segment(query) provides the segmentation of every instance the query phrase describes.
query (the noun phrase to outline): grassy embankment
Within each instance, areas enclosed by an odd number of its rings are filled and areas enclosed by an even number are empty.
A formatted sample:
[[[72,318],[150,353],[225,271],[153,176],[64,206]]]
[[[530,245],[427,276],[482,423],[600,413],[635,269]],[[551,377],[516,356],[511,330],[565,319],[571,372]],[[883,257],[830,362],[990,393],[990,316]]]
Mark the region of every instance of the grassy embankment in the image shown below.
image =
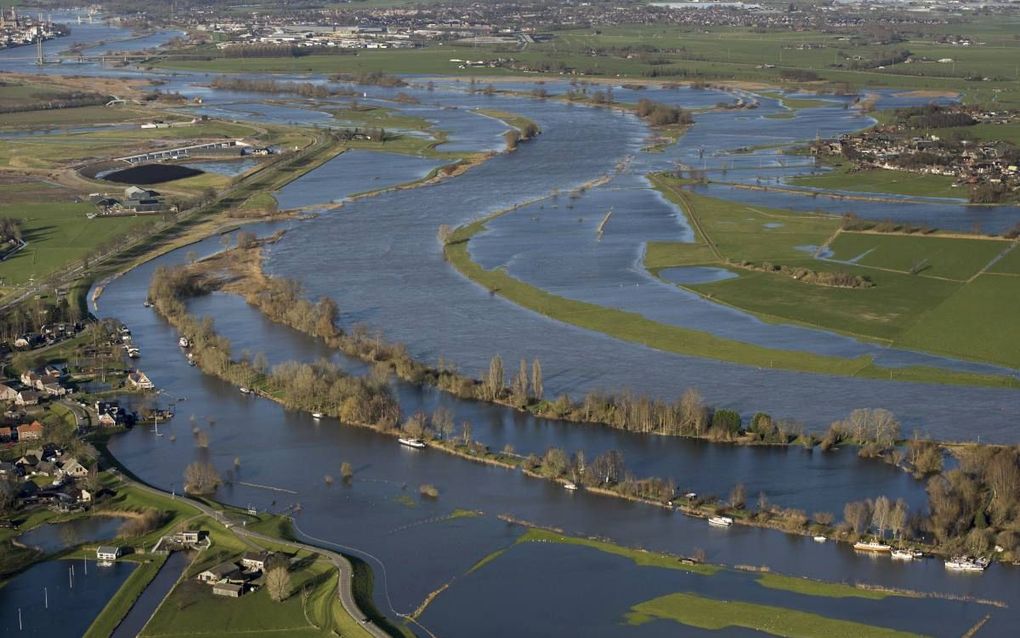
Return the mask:
[[[828,215],[811,215],[735,204],[682,191],[677,183],[657,175],[653,183],[688,213],[698,234],[695,244],[650,242],[644,265],[655,274],[668,267],[704,265],[725,267],[738,276],[724,281],[683,286],[712,300],[750,311],[769,321],[794,322],[840,332],[875,342],[1020,368],[1020,327],[1009,318],[1020,311],[1017,292],[1020,281],[995,269],[1008,268],[1010,261],[992,262],[1006,250],[1007,259],[1013,259],[1014,242],[1002,239],[942,234],[915,235],[841,231],[841,219]],[[783,274],[738,268],[733,264],[746,261],[758,264],[766,262],[821,271],[843,271],[871,278],[876,285],[869,288],[842,288],[808,284]],[[814,259],[811,247],[826,246],[834,252],[829,260]]]
[[[768,368],[778,368],[828,374],[936,382],[1002,386],[1011,384],[1010,378],[962,373],[922,367],[889,369],[875,366],[869,357],[850,359],[768,348],[716,336],[709,333],[655,322],[637,314],[560,297],[514,278],[501,268],[486,270],[469,258],[468,243],[473,236],[485,229],[485,219],[457,228],[444,248],[447,259],[463,275],[510,301],[556,320],[667,351]],[[822,245],[838,226],[837,219],[789,214],[784,223],[808,226],[788,237],[795,240],[785,246],[785,254],[776,255],[773,246],[761,245],[758,252],[748,257],[778,261],[785,257],[810,260],[810,255],[797,251],[795,246],[802,244]],[[829,316],[826,308],[813,306],[805,297],[832,292],[852,294],[862,292],[802,284],[792,279],[755,272],[717,285],[763,277],[775,277],[777,289],[762,291],[751,287],[763,305],[786,304],[784,294],[792,294],[819,316]],[[720,258],[709,244],[649,244],[646,265],[654,272],[669,266],[719,263]],[[923,280],[927,288],[911,278],[901,282],[902,289],[883,290],[880,286],[863,292],[878,291],[882,297],[873,303],[893,305],[881,313],[895,312],[907,302],[899,297],[905,292],[917,295],[934,287],[934,296],[941,286],[954,284],[930,278]],[[774,311],[762,314],[775,320],[807,322],[804,318],[787,319]],[[741,307],[758,310],[741,297]],[[746,236],[761,237],[760,226]],[[852,317],[854,310],[844,308],[841,315]],[[727,299],[712,294],[714,300],[730,303]],[[824,224],[820,227],[810,227],[815,223]]]
[[[856,622],[825,617],[821,615],[782,607],[729,600],[713,599],[690,593],[673,593],[635,605],[627,616],[628,624],[639,625],[661,619],[672,620],[684,625],[709,630],[722,630],[728,628],[744,628],[773,635],[794,638],[912,638],[918,634]]]

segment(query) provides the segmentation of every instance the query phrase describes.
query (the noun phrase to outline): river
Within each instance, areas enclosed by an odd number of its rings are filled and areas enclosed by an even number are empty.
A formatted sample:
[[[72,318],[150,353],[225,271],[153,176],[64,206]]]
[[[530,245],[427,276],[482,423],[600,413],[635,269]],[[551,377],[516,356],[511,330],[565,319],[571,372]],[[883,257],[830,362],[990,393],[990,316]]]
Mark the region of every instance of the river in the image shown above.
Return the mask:
[[[577,534],[609,537],[624,544],[687,554],[703,549],[709,561],[767,566],[782,573],[1017,601],[1014,570],[996,565],[979,577],[953,576],[937,560],[905,565],[858,556],[844,546],[753,528],[710,529],[704,522],[631,502],[563,490],[552,484],[438,453],[401,448],[389,437],[284,410],[270,401],[245,397],[231,387],[186,365],[173,330],[142,304],[153,268],[220,249],[217,237],[150,262],[109,283],[97,313],[127,322],[144,356],[138,363],[176,406],[178,417],[164,427],[164,438],[139,427],[110,441],[111,452],[141,479],[165,489],[179,489],[183,468],[196,457],[208,457],[229,480],[217,496],[227,502],[281,512],[300,502],[297,526],[309,539],[343,544],[369,560],[376,572],[376,600],[383,612],[410,612],[432,591],[453,581],[422,618],[439,635],[476,635],[509,618],[493,635],[523,632],[529,614],[550,614],[550,626],[572,631],[590,608],[600,611],[584,621],[590,635],[666,635],[675,627],[653,622],[635,629],[621,623],[629,605],[689,585],[675,574],[652,574],[625,561],[559,545],[517,547],[481,570],[464,575],[477,560],[514,542],[522,530],[496,519],[502,513]],[[868,119],[838,106],[797,112],[793,119],[766,119],[762,113],[729,112],[703,115],[682,143],[657,157],[641,151],[648,133],[639,119],[613,111],[505,95],[468,95],[464,83],[444,81],[433,90],[407,88],[465,149],[493,150],[500,132],[462,107],[483,106],[523,113],[543,126],[538,140],[437,185],[346,203],[309,221],[286,223],[288,234],[269,251],[269,270],[299,278],[311,294],[336,297],[345,324],[363,323],[409,345],[412,354],[434,361],[441,355],[466,371],[480,371],[496,351],[508,359],[541,357],[549,393],[633,387],[672,399],[688,386],[698,386],[710,402],[747,411],[762,409],[820,427],[862,405],[892,408],[907,423],[939,436],[1015,441],[1016,391],[852,379],[757,369],[659,352],[541,318],[476,288],[444,263],[435,234],[439,224],[458,224],[516,203],[569,191],[635,157],[616,185],[636,193],[646,190],[639,173],[697,155],[724,157],[735,145],[786,144],[815,134],[804,127],[826,124],[825,134],[867,126]],[[528,418],[508,409],[463,401],[397,383],[395,387],[405,414],[445,403],[459,421],[472,420],[476,438],[496,448],[508,443],[520,451],[539,451],[550,445],[590,452],[619,448],[635,473],[673,476],[682,488],[724,495],[736,481],[784,506],[840,514],[844,501],[887,494],[923,507],[923,486],[886,465],[858,460],[849,450],[833,453],[732,448]],[[727,574],[721,583],[731,596],[842,617],[863,614],[891,627],[919,615],[918,631],[961,634],[983,613],[993,613],[983,632],[1007,636],[1017,612],[968,604],[889,598],[870,606],[848,607],[845,600],[761,593],[753,579]],[[236,350],[265,351],[271,360],[335,357],[357,372],[365,366],[342,359],[310,339],[267,321],[234,297],[216,294],[193,301],[192,311],[211,316]],[[645,219],[624,198],[615,213],[647,228],[643,239],[686,233],[680,212],[655,205]],[[313,173],[291,186],[306,202],[332,202],[374,187],[355,180],[322,180]],[[231,95],[206,100],[206,105],[256,119],[275,117],[264,96]],[[526,231],[545,252],[571,256],[570,233]],[[616,259],[604,271],[592,260],[584,295],[618,279],[626,260]],[[739,155],[739,161],[778,173],[789,173],[771,150]],[[728,94],[679,89],[670,94],[676,103],[710,105]],[[358,173],[387,175],[386,156],[359,156]],[[351,485],[326,483],[345,460],[356,468]],[[198,449],[191,440],[189,416],[209,435],[209,450]],[[923,212],[906,204],[888,203],[888,212],[911,220]],[[168,76],[167,90],[188,90],[196,75]],[[420,484],[433,483],[441,493],[436,501],[417,496]],[[995,223],[1016,222],[1016,208],[990,213]],[[628,595],[595,584],[603,579],[626,584]],[[285,108],[319,113],[319,107],[297,100]],[[392,96],[393,89],[365,88],[376,99]],[[241,483],[271,485],[297,494],[253,488]],[[507,241],[520,241],[509,227],[499,227]],[[735,200],[758,192],[728,190]],[[86,64],[75,71],[113,72]],[[717,170],[735,171],[733,157]],[[285,109],[282,121],[304,115]],[[626,250],[640,243],[635,232]]]

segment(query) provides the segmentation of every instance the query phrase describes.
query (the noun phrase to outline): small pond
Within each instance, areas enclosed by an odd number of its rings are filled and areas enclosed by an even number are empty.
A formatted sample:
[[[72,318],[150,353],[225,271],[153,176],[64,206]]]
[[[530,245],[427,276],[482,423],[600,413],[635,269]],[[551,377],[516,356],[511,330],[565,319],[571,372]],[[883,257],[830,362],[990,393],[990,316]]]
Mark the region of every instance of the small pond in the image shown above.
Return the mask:
[[[76,546],[83,543],[114,539],[125,519],[118,517],[103,517],[81,518],[59,523],[48,523],[31,530],[19,536],[17,540],[24,545],[36,548],[46,553],[50,553]]]
[[[682,267],[666,268],[659,271],[659,276],[665,280],[675,283],[682,284],[699,284],[710,283],[735,278],[739,275],[738,274],[724,268],[692,266],[690,267]]]
[[[168,182],[201,175],[205,171],[183,165],[171,164],[144,164],[103,174],[102,179],[118,183],[147,185]]]

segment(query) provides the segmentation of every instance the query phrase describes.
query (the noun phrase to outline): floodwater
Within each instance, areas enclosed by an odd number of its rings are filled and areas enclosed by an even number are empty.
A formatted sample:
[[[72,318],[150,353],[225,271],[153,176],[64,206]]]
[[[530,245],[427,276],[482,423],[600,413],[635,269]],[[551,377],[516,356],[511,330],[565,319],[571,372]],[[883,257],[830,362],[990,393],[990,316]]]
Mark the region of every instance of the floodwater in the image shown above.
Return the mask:
[[[134,564],[121,561],[102,568],[90,560],[86,570],[85,562],[80,560],[70,561],[56,560],[39,563],[12,578],[0,591],[0,634],[12,636],[43,636],[57,638],[76,638],[83,635],[89,626],[135,568]]]
[[[433,170],[443,165],[443,161],[391,153],[378,153],[369,151],[351,150],[341,154],[281,189],[275,195],[281,209],[290,209],[341,202],[351,195],[390,187],[424,178]],[[384,165],[386,170],[379,170]]]
[[[594,635],[677,633],[677,626],[662,621],[634,629],[622,624],[627,605],[688,585],[706,594],[735,590],[740,597],[843,617],[866,614],[878,624],[899,627],[916,615],[912,630],[960,633],[985,612],[993,617],[981,632],[1006,636],[1017,621],[1015,571],[996,565],[980,576],[949,574],[937,560],[908,565],[858,556],[845,546],[756,528],[713,529],[701,521],[656,508],[581,492],[573,493],[547,482],[429,450],[413,451],[375,433],[289,411],[265,400],[251,398],[185,364],[173,330],[141,304],[154,267],[219,249],[217,237],[146,264],[107,285],[97,314],[123,320],[146,355],[138,363],[176,406],[177,418],[164,426],[162,438],[140,427],[111,440],[110,451],[141,479],[168,490],[180,490],[183,469],[195,458],[208,458],[228,480],[216,498],[279,513],[300,503],[296,528],[305,538],[365,557],[376,573],[376,604],[386,613],[413,611],[430,592],[453,580],[422,619],[438,635],[472,635],[505,619],[507,629],[526,627],[530,614],[564,610],[548,622],[562,628],[570,617],[597,611],[585,627]],[[831,135],[866,126],[871,120],[841,105],[797,111],[792,119],[768,118],[784,108],[764,99],[757,111],[704,113],[681,143],[659,154],[643,153],[649,133],[638,119],[615,111],[504,95],[467,94],[467,87],[448,80],[436,89],[361,87],[373,98],[390,102],[398,91],[414,95],[421,103],[401,109],[434,120],[462,150],[496,150],[505,125],[467,110],[486,107],[521,113],[541,124],[543,135],[452,180],[412,191],[394,191],[335,207],[308,221],[287,223],[285,238],[268,250],[270,271],[299,278],[310,296],[329,295],[338,300],[345,326],[362,323],[408,345],[411,354],[435,362],[441,355],[465,372],[479,373],[497,351],[514,367],[517,359],[541,357],[548,394],[636,388],[670,400],[695,385],[710,403],[748,413],[763,409],[819,430],[858,407],[885,407],[933,436],[1016,442],[1017,391],[842,378],[750,368],[656,351],[542,318],[468,283],[445,263],[435,234],[440,224],[455,225],[510,207],[558,195],[565,208],[572,191],[601,176],[618,174],[596,197],[619,197],[601,245],[580,243],[605,212],[600,201],[585,211],[527,210],[542,220],[491,225],[502,238],[485,249],[522,273],[537,253],[558,253],[544,262],[570,295],[600,294],[608,304],[631,251],[634,273],[643,241],[687,237],[681,211],[660,208],[639,175],[681,164],[754,184],[811,169],[810,160],[783,156],[776,149],[815,135]],[[495,448],[508,444],[524,454],[554,445],[591,454],[618,448],[636,475],[672,476],[681,488],[724,496],[736,482],[782,506],[839,514],[845,501],[887,494],[923,508],[923,485],[885,464],[860,460],[848,449],[827,455],[799,450],[736,448],[535,419],[501,407],[478,404],[396,383],[404,413],[447,405],[459,421],[471,419],[475,438]],[[513,542],[521,530],[496,518],[500,514],[632,545],[689,555],[702,549],[710,562],[762,565],[786,574],[1008,600],[1010,610],[900,600],[879,605],[760,592],[753,583],[724,578],[716,585],[681,583],[676,574],[655,574],[610,557],[579,555],[574,547],[521,548],[469,576],[463,575],[477,560]],[[212,316],[238,352],[264,350],[272,361],[334,357],[357,373],[366,371],[300,334],[270,323],[236,299],[219,293],[194,301],[193,311]],[[355,155],[356,167],[318,182],[314,172],[290,185],[308,203],[329,203],[376,187],[353,176],[389,176],[393,157]],[[227,95],[205,103],[240,119],[316,122],[322,118],[300,99],[288,107],[258,96]],[[709,106],[735,97],[720,91],[620,89],[681,104]],[[889,201],[881,215],[906,221],[925,220],[929,208]],[[610,249],[621,224],[632,225],[613,259],[578,261],[575,251]],[[1020,216],[1016,208],[984,209],[986,223],[1012,225]],[[948,202],[938,225],[964,224],[969,208]],[[763,193],[713,184],[713,193],[736,201]],[[326,483],[346,460],[356,469],[351,485]],[[199,74],[168,75],[166,89],[187,91]],[[208,450],[193,445],[190,416],[210,437]],[[614,587],[596,587],[606,572],[630,589],[626,598]],[[418,497],[423,482],[438,487],[437,500]],[[556,578],[534,578],[545,565],[558,569]],[[568,84],[550,82],[551,92],[563,92]],[[794,194],[805,211],[812,198]],[[0,55],[4,69],[18,65]],[[772,206],[770,195],[753,201]],[[94,73],[114,72],[83,64]]]
[[[17,540],[24,545],[37,548],[46,553],[50,553],[85,543],[114,539],[125,519],[117,517],[97,516],[90,516],[59,523],[47,523],[21,535]]]

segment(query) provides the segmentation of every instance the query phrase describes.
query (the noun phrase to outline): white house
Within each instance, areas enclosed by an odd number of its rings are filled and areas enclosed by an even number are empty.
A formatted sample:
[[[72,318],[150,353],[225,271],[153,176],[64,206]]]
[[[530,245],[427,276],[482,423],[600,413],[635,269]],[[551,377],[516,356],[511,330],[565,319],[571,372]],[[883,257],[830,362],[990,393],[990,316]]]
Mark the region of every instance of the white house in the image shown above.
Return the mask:
[[[122,555],[123,551],[121,547],[117,546],[99,546],[97,549],[97,560],[102,561],[115,561]]]

